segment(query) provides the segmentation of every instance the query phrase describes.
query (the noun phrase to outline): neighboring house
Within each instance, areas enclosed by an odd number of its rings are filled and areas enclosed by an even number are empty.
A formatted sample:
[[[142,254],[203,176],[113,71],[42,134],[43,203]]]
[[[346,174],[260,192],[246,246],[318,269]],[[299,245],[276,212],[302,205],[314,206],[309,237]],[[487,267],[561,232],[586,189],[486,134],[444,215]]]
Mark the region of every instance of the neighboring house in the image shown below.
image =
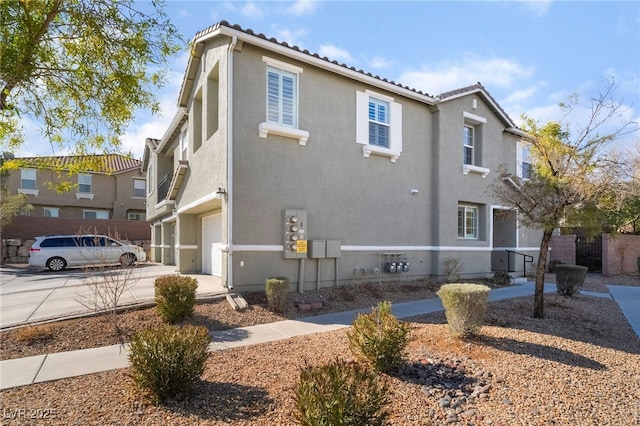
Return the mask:
[[[267,277],[284,276],[300,290],[359,280],[392,280],[445,275],[448,265],[458,262],[461,276],[488,276],[492,270],[507,270],[507,249],[536,257],[540,233],[520,227],[516,212],[504,209],[490,191],[501,166],[522,177],[527,160],[521,140],[523,134],[480,83],[435,97],[321,57],[222,21],[196,35],[178,99],[179,111],[161,139],[147,139],[142,166],[148,175],[147,219],[152,225],[152,260],[175,265],[180,272],[218,275],[227,286],[241,290],[262,289]],[[523,256],[510,254],[510,269],[523,273]]]
[[[131,233],[131,239],[149,239],[149,231],[146,222],[146,176],[141,167],[142,161],[121,155],[110,154],[91,156],[92,170],[85,173],[68,173],[81,158],[74,156],[15,158],[23,165],[19,169],[11,171],[8,181],[9,194],[25,194],[33,208],[22,217],[18,216],[12,225],[2,232],[6,235],[21,235],[18,231],[12,228],[21,227],[24,234],[26,227],[30,228],[28,238],[41,234],[66,233],[77,232],[84,224],[88,228],[98,224],[102,233],[111,233],[115,232],[113,224],[126,221],[137,221],[138,226],[126,226],[126,233]],[[72,188],[68,191],[59,192],[55,187],[62,182],[68,182]],[[145,232],[134,231],[135,227],[147,232],[145,237]],[[48,221],[43,218],[60,219]]]

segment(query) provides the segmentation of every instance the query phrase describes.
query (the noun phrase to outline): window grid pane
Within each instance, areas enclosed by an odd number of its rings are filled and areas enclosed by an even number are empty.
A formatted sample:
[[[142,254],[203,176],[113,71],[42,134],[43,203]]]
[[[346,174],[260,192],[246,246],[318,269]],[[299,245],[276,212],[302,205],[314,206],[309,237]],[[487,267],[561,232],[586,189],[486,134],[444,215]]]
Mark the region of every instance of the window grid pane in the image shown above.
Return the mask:
[[[478,239],[478,208],[470,206],[458,206],[458,237],[468,239]]]
[[[79,174],[78,177],[78,191],[81,193],[91,193],[92,191],[91,182],[92,184],[92,176],[88,174]]]
[[[389,103],[375,98],[370,98],[368,106],[369,130],[369,144],[382,147],[389,148],[389,141],[390,137],[389,128]]]
[[[268,68],[267,73],[267,121],[285,125],[292,127],[297,127],[297,75],[286,71],[272,68]]]
[[[464,164],[469,165],[473,165],[474,161],[473,160],[474,136],[474,129],[468,126],[464,126],[463,142],[464,146]]]

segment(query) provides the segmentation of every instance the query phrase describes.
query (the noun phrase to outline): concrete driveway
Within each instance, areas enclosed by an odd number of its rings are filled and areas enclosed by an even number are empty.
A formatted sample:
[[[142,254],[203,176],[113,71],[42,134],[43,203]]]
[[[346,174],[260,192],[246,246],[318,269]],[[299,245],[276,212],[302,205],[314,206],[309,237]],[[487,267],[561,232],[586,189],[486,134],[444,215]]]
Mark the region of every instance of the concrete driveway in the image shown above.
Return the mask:
[[[83,315],[93,312],[91,305],[83,306],[94,297],[89,285],[98,277],[82,269],[71,269],[59,272],[41,271],[28,268],[10,267],[1,266],[0,271],[0,330],[31,323]],[[130,278],[135,284],[120,297],[120,305],[132,305],[152,302],[154,297],[154,279],[159,276],[176,274],[176,267],[150,263],[137,265]],[[223,287],[219,278],[209,275],[190,275],[198,280],[198,297],[220,294],[224,294],[228,291]],[[114,267],[108,273],[123,274],[122,270]]]

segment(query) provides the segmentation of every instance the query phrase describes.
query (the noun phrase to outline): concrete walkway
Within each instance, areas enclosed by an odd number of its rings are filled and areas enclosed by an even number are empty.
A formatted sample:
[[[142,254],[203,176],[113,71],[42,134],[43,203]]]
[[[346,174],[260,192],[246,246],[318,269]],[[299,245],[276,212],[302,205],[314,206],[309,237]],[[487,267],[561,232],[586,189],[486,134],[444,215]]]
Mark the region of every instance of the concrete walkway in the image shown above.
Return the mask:
[[[128,363],[128,346],[114,345],[105,347],[35,356],[18,359],[0,361],[0,390],[26,385],[127,367]],[[367,309],[321,315],[298,320],[289,320],[273,323],[213,332],[210,348],[213,351],[280,340],[296,336],[335,330],[350,326],[358,312],[371,312]],[[580,292],[584,295],[608,298],[612,297],[620,306],[636,333],[640,336],[640,287],[610,286],[610,294],[602,293]],[[395,317],[404,318],[443,310],[440,298],[393,304],[392,309]],[[513,286],[492,290],[489,296],[489,302],[533,294],[534,287],[532,282],[519,282]],[[545,293],[556,292],[556,287],[552,284],[545,284]]]

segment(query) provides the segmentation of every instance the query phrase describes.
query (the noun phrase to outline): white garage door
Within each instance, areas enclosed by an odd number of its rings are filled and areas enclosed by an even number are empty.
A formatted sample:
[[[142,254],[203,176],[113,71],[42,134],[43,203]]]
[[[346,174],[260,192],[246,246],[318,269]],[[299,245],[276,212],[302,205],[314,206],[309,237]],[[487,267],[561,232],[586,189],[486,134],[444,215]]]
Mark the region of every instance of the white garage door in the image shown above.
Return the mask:
[[[202,274],[209,274],[220,277],[222,274],[222,253],[220,249],[222,233],[222,227],[221,214],[215,214],[202,218],[202,239],[203,243],[202,254]]]

